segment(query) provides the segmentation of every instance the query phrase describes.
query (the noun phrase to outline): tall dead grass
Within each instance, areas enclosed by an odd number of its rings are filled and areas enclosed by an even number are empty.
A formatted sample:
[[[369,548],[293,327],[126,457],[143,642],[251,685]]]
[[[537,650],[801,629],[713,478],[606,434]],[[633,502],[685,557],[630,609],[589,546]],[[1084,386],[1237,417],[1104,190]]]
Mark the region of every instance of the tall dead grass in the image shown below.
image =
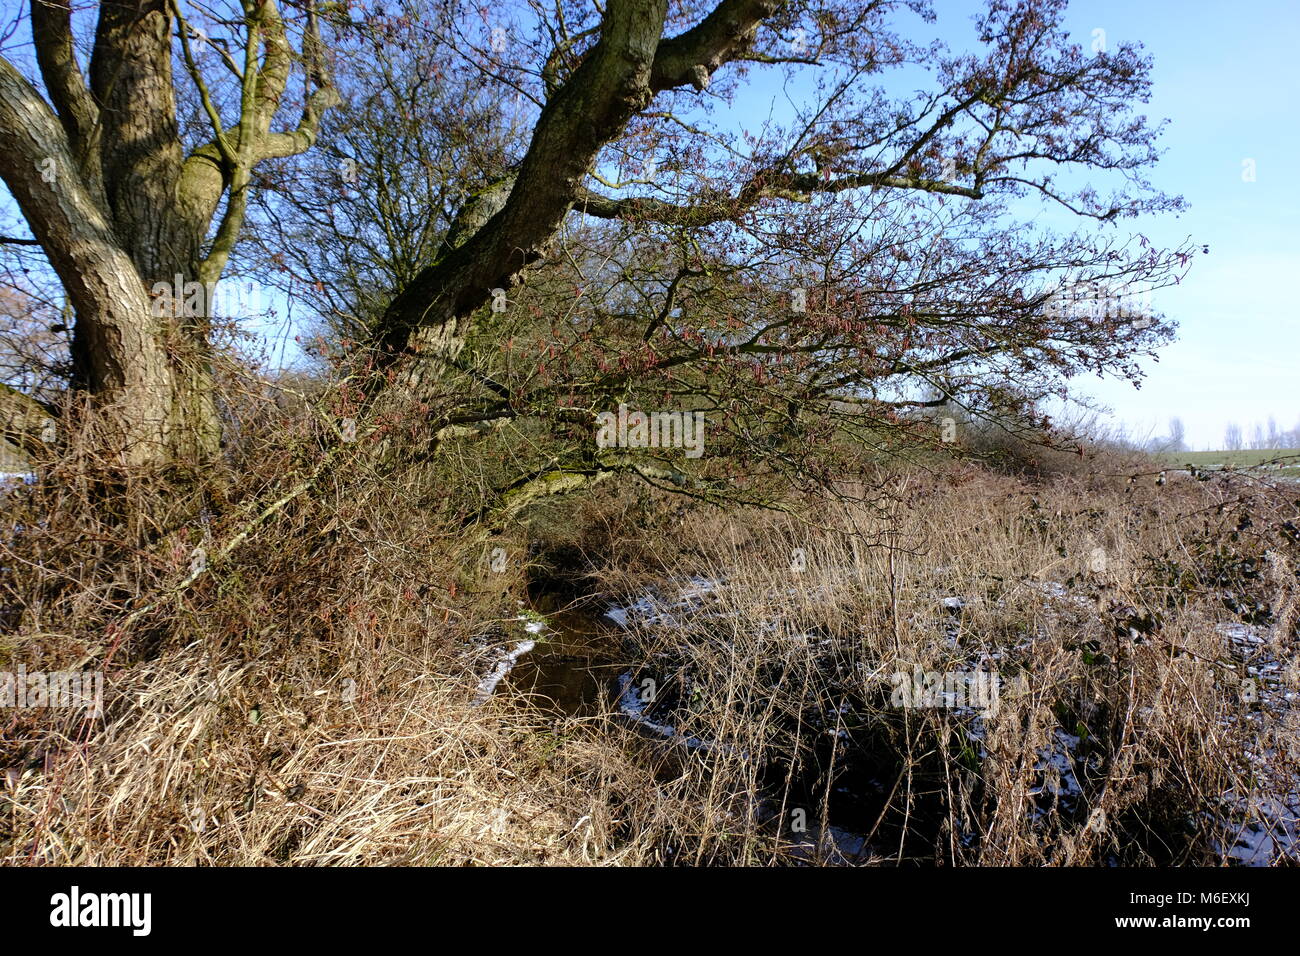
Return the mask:
[[[74,441],[35,484],[2,493],[0,670],[97,669],[106,675],[103,717],[39,707],[0,710],[0,861],[32,865],[653,864],[856,862],[991,864],[1185,863],[1217,860],[1241,832],[1294,812],[1296,733],[1281,702],[1294,690],[1296,504],[1287,496],[1232,476],[1213,483],[1114,483],[1077,475],[1036,482],[955,468],[940,473],[882,473],[860,503],[815,499],[789,514],[723,512],[647,495],[607,494],[499,536],[466,528],[436,467],[381,465],[356,448],[322,464],[322,425],[307,403],[272,408],[262,394],[233,409],[241,424],[223,484],[194,487],[187,502],[142,485],[131,508],[104,509],[102,491],[83,481]],[[553,580],[573,573],[580,589],[633,598],[654,590],[663,616],[635,618],[616,651],[639,686],[650,678],[659,689],[647,712],[675,729],[669,740],[628,719],[615,701],[593,718],[545,714],[502,689],[486,706],[475,706],[475,687],[497,652],[519,638],[518,603],[545,562]],[[1004,682],[997,710],[897,706],[890,698],[894,672],[963,672],[994,671]],[[682,604],[676,584],[694,575],[715,583]],[[1258,644],[1225,636],[1227,624],[1247,626]]]
[[[232,865],[605,863],[627,853],[609,839],[610,814],[588,809],[614,778],[637,781],[639,772],[614,749],[564,735],[527,711],[472,706],[476,681],[511,635],[524,573],[519,559],[494,573],[485,534],[465,532],[448,506],[449,491],[429,468],[385,465],[362,446],[339,448],[322,434],[329,425],[307,399],[286,402],[278,391],[247,391],[227,403],[239,426],[222,475],[202,484],[160,487],[119,474],[111,495],[89,478],[83,441],[68,435],[40,464],[40,480],[0,492],[1,671],[98,671],[104,673],[104,712],[99,718],[69,708],[5,707],[0,715],[0,862],[41,865]]]
[[[1159,865],[1296,859],[1300,740],[1291,707],[1297,688],[1294,602],[1297,588],[1294,496],[1253,483],[1110,482],[1064,476],[1044,484],[972,473],[901,478],[882,508],[826,504],[802,519],[701,517],[681,522],[661,571],[670,581],[698,577],[682,595],[669,586],[631,618],[636,687],[650,679],[649,719],[675,729],[682,758],[678,785],[695,793],[706,809],[666,827],[657,839],[694,862],[766,863],[790,858],[954,865]],[[1000,681],[997,706],[910,706],[896,675],[939,674],[970,680],[975,671]],[[636,593],[645,580],[612,569],[602,577],[606,589]]]

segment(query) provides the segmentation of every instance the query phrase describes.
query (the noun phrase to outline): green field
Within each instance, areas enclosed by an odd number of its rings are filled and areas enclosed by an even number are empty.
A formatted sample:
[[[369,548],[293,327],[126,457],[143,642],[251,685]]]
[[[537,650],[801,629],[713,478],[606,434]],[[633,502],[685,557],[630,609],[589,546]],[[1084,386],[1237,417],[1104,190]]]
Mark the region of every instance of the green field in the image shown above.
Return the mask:
[[[1154,457],[1171,468],[1182,469],[1190,465],[1203,470],[1215,470],[1230,468],[1235,470],[1260,469],[1268,473],[1279,474],[1288,477],[1300,477],[1300,449],[1283,449],[1223,451],[1181,452],[1162,453]],[[1281,467],[1260,467],[1275,464]]]

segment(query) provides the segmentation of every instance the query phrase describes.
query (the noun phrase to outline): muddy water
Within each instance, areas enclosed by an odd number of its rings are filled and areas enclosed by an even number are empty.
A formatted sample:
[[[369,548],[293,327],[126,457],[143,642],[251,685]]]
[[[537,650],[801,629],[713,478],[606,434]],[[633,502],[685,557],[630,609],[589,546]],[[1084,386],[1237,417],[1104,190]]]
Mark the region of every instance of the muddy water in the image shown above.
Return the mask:
[[[593,716],[608,710],[613,703],[618,674],[628,666],[618,661],[619,636],[617,627],[596,609],[576,608],[547,612],[541,609],[547,604],[538,600],[536,609],[545,615],[549,627],[533,652],[520,659],[508,678],[511,689],[531,696],[533,705],[544,710],[570,716]]]

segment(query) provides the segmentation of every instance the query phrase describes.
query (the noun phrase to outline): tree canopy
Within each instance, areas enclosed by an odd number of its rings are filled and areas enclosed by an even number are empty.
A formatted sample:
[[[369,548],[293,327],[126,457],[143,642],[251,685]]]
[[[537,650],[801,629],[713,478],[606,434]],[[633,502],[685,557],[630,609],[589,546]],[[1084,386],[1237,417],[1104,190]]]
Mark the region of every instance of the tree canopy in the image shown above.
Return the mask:
[[[1148,182],[1160,129],[1137,111],[1148,95],[1150,62],[1137,45],[1084,49],[1063,30],[1064,0],[990,0],[956,51],[928,35],[934,15],[925,2],[623,0],[516,4],[490,10],[451,0],[345,4],[249,0],[227,11],[169,0],[100,3],[86,76],[68,2],[32,0],[33,64],[14,54],[0,65],[0,171],[37,246],[61,281],[74,314],[70,387],[119,412],[121,449],[135,465],[218,456],[222,424],[209,383],[210,314],[151,319],[150,289],[177,274],[211,284],[230,268],[277,286],[319,317],[319,355],[350,388],[374,435],[419,432],[427,452],[456,442],[497,493],[515,501],[621,472],[686,493],[735,497],[767,481],[830,482],[867,454],[944,441],[934,414],[1034,418],[1037,405],[1082,372],[1140,378],[1139,362],[1172,337],[1172,325],[1142,304],[1151,291],[1180,278],[1191,249],[1157,250],[1131,227],[1144,216],[1182,208]],[[601,415],[619,409],[704,414],[706,454],[691,459],[678,447],[604,447],[595,440]]]

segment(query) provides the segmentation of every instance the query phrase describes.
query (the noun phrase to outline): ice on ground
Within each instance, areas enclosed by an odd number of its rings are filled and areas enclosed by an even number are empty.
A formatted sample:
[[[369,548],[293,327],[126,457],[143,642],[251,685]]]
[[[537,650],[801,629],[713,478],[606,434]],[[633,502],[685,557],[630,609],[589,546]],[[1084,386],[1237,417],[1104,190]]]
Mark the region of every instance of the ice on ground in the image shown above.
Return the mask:
[[[716,741],[683,734],[674,726],[657,722],[649,716],[647,705],[634,685],[632,672],[625,672],[619,676],[619,691],[618,708],[620,713],[634,722],[643,729],[655,735],[684,746],[688,749],[711,753],[734,754],[736,749]]]
[[[532,640],[525,640],[515,644],[512,649],[501,657],[490,671],[479,682],[473,703],[476,707],[489,699],[499,684],[513,668],[518,659],[532,650],[536,647],[536,642]]]
[[[678,626],[678,615],[699,609],[707,597],[717,591],[723,582],[702,576],[692,576],[679,587],[676,596],[668,599],[657,589],[653,589],[629,605],[609,608],[604,615],[623,629],[635,626]]]

